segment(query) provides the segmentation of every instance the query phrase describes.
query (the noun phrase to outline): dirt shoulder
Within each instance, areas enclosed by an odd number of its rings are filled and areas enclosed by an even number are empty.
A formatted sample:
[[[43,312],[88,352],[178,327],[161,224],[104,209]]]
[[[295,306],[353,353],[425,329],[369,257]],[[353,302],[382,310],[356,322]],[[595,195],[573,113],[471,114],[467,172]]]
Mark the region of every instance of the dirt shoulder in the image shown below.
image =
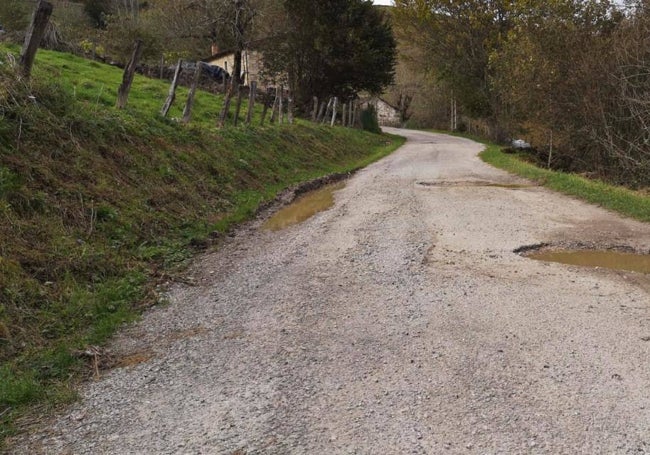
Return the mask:
[[[400,131],[410,139],[401,150],[357,173],[336,196],[336,206],[299,225],[277,232],[260,231],[261,220],[246,227],[219,250],[198,260],[190,273],[193,286],[177,285],[169,292],[170,305],[154,309],[119,336],[113,349],[135,360],[82,389],[83,400],[53,422],[15,442],[14,453],[622,453],[650,452],[650,312],[648,276],[532,261],[512,252],[521,246],[552,242],[624,245],[646,252],[650,250],[650,227],[526,183],[481,162],[476,156],[483,146],[464,139],[424,132]]]

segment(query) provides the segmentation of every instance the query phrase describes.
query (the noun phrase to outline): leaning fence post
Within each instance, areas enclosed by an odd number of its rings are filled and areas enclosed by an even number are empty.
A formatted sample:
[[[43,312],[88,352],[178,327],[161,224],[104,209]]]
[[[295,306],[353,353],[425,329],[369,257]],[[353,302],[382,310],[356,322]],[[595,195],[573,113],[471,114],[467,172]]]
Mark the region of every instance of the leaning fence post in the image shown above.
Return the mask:
[[[27,31],[19,62],[22,69],[22,74],[29,79],[33,64],[37,51],[46,29],[48,22],[53,10],[53,5],[49,2],[40,0],[34,11],[31,22]]]
[[[337,112],[338,97],[334,97],[334,99],[332,109],[332,114],[330,126],[334,126],[335,124]]]
[[[269,104],[268,93],[265,93],[263,97],[263,109],[260,124],[260,126],[263,126],[268,112]]]
[[[331,97],[330,97],[326,108],[324,118],[323,116],[322,120],[323,125],[327,120],[329,117],[334,99]]]
[[[278,107],[279,117],[279,124],[283,124],[284,122],[284,110],[283,106],[284,94],[284,89],[283,85],[280,85],[280,94]]]
[[[247,115],[246,120],[246,125],[250,125],[252,120],[252,116],[254,111],[255,100],[257,92],[257,81],[252,81],[250,85],[248,105]]]
[[[200,81],[202,70],[202,62],[197,62],[194,77],[189,91],[188,96],[183,112],[182,123],[189,123],[191,117],[191,113],[193,106],[196,90],[198,85]]]
[[[318,97],[314,96],[313,99],[312,121],[312,122],[316,122],[318,113],[319,102]]]
[[[316,123],[321,123],[323,117],[325,112],[326,105],[325,101],[320,102],[320,106],[318,114],[316,119]]]
[[[182,69],[182,65],[183,61],[179,60],[177,65],[167,98],[161,110],[161,116],[166,117],[172,105],[175,100],[176,94],[176,90],[178,86],[179,82],[179,77],[181,73]]]
[[[287,106],[287,114],[288,122],[291,126],[294,122],[294,117],[293,113],[294,103],[293,97],[290,92],[288,95]]]
[[[234,79],[233,79],[230,85],[230,88],[226,91],[224,100],[224,104],[221,113],[220,112],[219,125],[220,127],[224,127],[230,110],[230,105],[232,96],[235,89],[238,90],[239,84],[235,88]]]
[[[239,119],[240,112],[243,99],[243,91],[240,84],[237,87],[237,100],[235,112],[234,122],[234,126],[237,126]]]
[[[143,40],[137,39],[134,45],[134,49],[131,58],[124,71],[122,82],[118,90],[118,97],[116,107],[120,109],[125,108],[127,104],[129,92],[133,81],[135,71],[142,52]]]
[[[274,123],[277,117],[276,116],[276,112],[281,95],[280,92],[280,87],[276,87],[276,92],[274,101],[272,107],[271,111],[272,110],[271,114],[270,123]]]

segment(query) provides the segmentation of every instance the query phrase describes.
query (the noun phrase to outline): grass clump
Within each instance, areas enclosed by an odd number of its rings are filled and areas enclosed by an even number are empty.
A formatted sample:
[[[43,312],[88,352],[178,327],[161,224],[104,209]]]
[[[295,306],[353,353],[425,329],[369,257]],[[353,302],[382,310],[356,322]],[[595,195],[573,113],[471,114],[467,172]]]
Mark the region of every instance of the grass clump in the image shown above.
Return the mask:
[[[182,125],[157,114],[169,90],[166,82],[136,77],[127,109],[119,111],[113,108],[122,70],[57,52],[39,51],[32,80],[26,81],[17,76],[9,55],[12,49],[0,47],[0,441],[15,430],[15,419],[30,409],[69,401],[73,395],[68,384],[89,368],[75,352],[104,342],[122,323],[135,319],[140,309],[157,302],[154,287],[160,276],[169,273],[236,223],[251,217],[259,205],[287,186],[330,173],[348,171],[387,154],[403,143],[401,139],[341,128],[299,122],[295,125],[215,129],[214,125],[222,102],[220,96],[198,91],[191,125]],[[182,101],[173,108],[170,117],[181,117]],[[188,90],[181,88],[177,99],[183,100]]]

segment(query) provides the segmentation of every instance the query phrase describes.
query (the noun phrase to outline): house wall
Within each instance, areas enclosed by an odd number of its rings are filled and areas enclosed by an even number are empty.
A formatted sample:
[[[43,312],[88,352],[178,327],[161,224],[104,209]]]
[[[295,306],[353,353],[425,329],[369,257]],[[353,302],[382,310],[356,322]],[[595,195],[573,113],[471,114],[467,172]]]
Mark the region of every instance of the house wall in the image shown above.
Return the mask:
[[[384,126],[401,127],[401,117],[397,109],[396,109],[389,104],[383,100],[379,98],[373,98],[368,100],[367,104],[372,104],[375,108],[377,112],[378,121],[379,125]]]
[[[260,73],[262,69],[262,57],[260,52],[256,51],[251,51],[245,50],[242,54],[242,71],[244,76],[243,85],[250,85],[250,82],[255,81],[265,86],[264,81],[261,80]],[[231,76],[234,68],[234,53],[231,52],[214,58],[211,57],[205,60],[206,63],[219,66],[225,69]]]

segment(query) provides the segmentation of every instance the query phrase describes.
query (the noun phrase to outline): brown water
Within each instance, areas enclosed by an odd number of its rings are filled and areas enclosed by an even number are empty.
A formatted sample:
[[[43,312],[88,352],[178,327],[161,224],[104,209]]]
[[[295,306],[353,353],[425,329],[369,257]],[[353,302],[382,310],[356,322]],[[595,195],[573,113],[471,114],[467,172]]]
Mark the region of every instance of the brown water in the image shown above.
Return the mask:
[[[334,202],[334,192],[341,189],[345,186],[345,182],[339,182],[308,193],[300,197],[290,205],[278,211],[277,213],[264,223],[263,227],[268,230],[275,231],[303,222],[317,213],[326,210],[332,206]]]
[[[530,253],[527,257],[537,260],[573,265],[593,267],[600,267],[609,269],[630,271],[649,274],[650,272],[650,255],[627,253],[611,251],[581,251],[570,250],[566,251],[550,251]]]

